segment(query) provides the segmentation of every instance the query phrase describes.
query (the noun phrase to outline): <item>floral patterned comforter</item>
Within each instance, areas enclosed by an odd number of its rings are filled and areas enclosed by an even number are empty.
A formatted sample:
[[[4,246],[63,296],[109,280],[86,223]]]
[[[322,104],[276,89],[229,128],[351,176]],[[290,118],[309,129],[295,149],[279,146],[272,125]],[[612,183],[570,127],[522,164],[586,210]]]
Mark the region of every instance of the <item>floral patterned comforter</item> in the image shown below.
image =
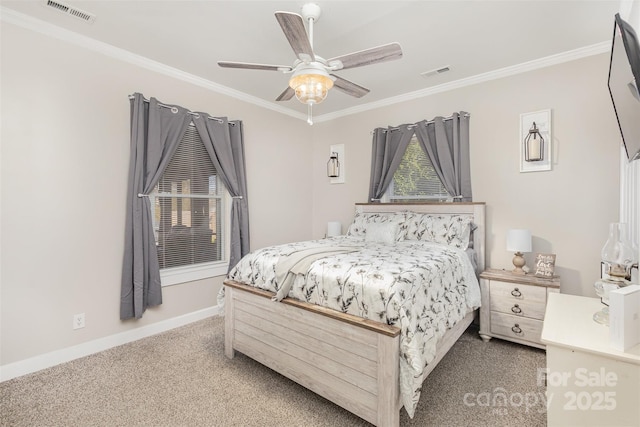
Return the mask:
[[[407,412],[412,417],[420,395],[424,369],[435,357],[437,340],[450,328],[463,318],[469,310],[480,306],[480,290],[474,270],[468,256],[464,251],[451,246],[421,241],[407,240],[390,245],[366,241],[362,238],[343,236],[314,241],[293,243],[264,248],[248,254],[229,272],[228,278],[277,293],[281,286],[276,279],[276,265],[279,260],[307,248],[324,246],[355,247],[356,251],[337,254],[313,262],[306,275],[297,274],[287,296],[293,298],[399,327],[401,331],[400,346],[400,393]]]

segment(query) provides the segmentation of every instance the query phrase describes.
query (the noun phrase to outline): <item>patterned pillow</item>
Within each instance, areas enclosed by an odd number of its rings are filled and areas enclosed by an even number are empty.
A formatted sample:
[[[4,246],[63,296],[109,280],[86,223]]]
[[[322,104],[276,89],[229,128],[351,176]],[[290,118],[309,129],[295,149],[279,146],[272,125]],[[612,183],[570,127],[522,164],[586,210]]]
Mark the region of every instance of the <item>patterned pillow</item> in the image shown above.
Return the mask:
[[[382,223],[385,224],[396,224],[395,238],[397,242],[403,240],[406,227],[404,227],[405,215],[404,213],[363,213],[357,212],[352,223],[349,227],[347,233],[348,236],[363,237],[367,234],[369,225]]]
[[[405,240],[421,240],[421,236],[418,235],[418,226],[421,221],[422,217],[427,214],[423,214],[412,212],[407,212],[405,216],[405,225],[404,223],[405,231]]]
[[[428,214],[408,213],[406,221],[406,239],[411,240],[423,240],[453,246],[460,249],[465,249],[469,246],[472,227],[472,216],[468,215],[450,214]]]

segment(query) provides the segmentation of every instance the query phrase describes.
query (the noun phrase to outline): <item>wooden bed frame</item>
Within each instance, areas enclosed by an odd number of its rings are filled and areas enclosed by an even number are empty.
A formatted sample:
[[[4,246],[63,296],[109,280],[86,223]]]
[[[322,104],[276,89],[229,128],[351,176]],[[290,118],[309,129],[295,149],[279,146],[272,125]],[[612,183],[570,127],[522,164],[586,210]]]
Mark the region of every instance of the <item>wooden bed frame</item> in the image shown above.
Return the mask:
[[[232,359],[236,350],[246,355],[377,426],[399,426],[399,413],[402,406],[399,394],[399,328],[326,308],[287,298],[278,303],[271,302],[272,293],[236,281],[226,280],[225,285],[225,355]],[[473,214],[476,227],[473,237],[479,271],[484,270],[485,254],[485,203],[377,204],[356,204],[356,212],[394,212],[407,210],[424,213]],[[429,374],[472,322],[476,312],[469,312],[465,318],[446,333],[438,343],[436,357],[428,366],[424,376]]]

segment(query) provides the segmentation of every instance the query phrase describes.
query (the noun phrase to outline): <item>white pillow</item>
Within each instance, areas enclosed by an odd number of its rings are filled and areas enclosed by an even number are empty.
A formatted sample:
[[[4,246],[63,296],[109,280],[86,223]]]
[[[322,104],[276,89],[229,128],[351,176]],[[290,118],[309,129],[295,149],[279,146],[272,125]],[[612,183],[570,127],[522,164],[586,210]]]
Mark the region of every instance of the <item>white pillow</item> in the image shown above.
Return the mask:
[[[365,241],[370,242],[374,242],[388,244],[394,244],[397,239],[398,227],[398,223],[370,223],[366,225],[365,236]]]

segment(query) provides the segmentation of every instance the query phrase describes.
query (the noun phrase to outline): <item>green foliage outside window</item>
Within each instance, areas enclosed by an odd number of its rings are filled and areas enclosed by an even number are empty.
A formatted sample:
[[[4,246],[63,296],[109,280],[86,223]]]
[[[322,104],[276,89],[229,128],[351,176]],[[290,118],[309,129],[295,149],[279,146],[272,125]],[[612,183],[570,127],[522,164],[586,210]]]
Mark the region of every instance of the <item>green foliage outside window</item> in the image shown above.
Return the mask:
[[[416,138],[414,137],[408,146],[402,161],[394,175],[393,182],[393,198],[399,198],[403,197],[416,198],[447,197],[448,195],[428,158]]]

